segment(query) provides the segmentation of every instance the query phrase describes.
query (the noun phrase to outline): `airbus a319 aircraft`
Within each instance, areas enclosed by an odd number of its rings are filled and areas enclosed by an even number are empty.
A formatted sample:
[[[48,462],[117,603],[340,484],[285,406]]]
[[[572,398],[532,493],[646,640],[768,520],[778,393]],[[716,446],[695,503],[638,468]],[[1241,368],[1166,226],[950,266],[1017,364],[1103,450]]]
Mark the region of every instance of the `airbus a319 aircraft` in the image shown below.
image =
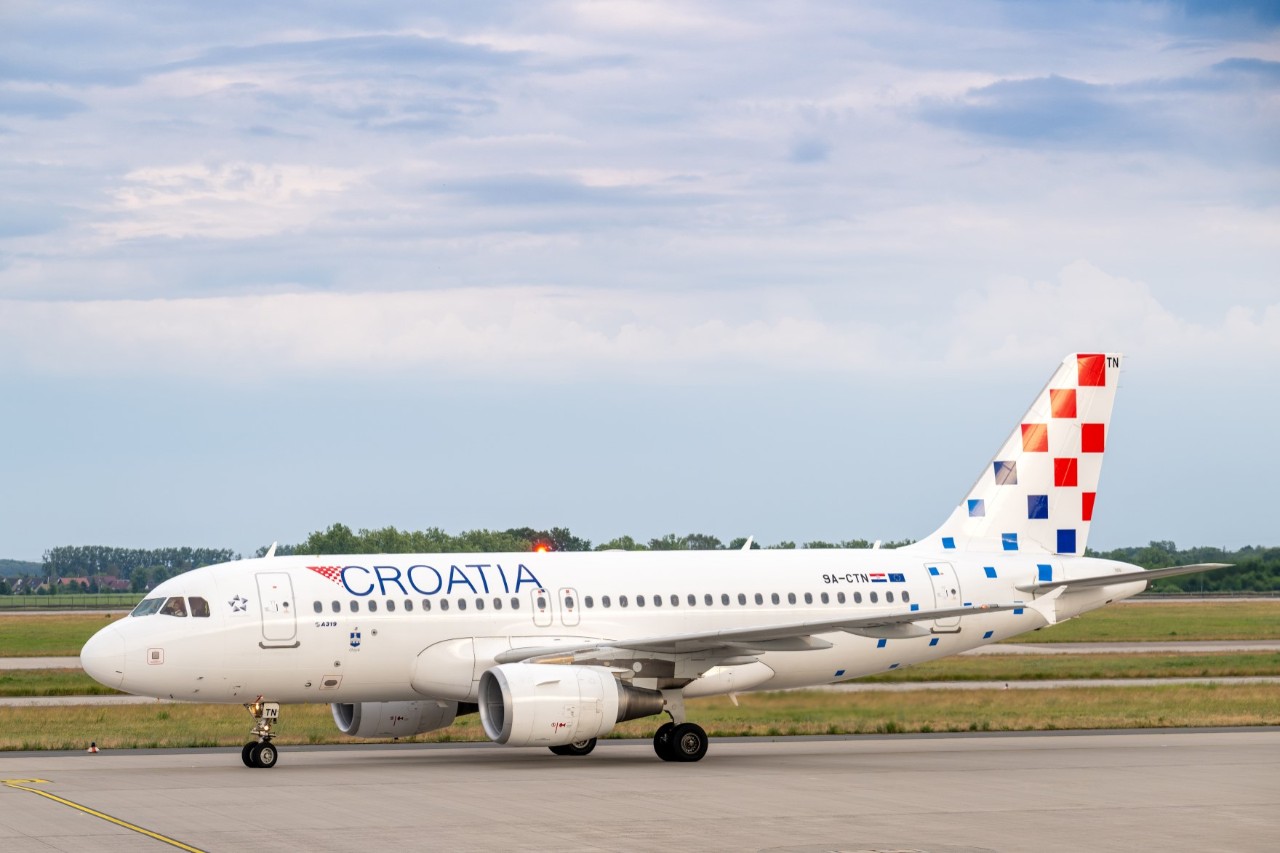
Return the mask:
[[[460,715],[479,712],[486,736],[503,745],[548,747],[558,755],[586,755],[618,722],[666,713],[652,740],[663,761],[696,762],[708,751],[708,736],[685,712],[686,698],[821,685],[934,660],[1040,628],[1142,592],[1153,579],[1217,568],[1209,563],[1148,571],[1120,562],[1084,557],[1121,363],[1120,354],[1092,353],[1066,357],[960,504],[936,531],[910,546],[894,549],[272,556],[204,567],[160,583],[130,615],[93,635],[81,652],[82,666],[97,682],[135,694],[199,703],[244,703],[254,715],[253,736],[241,753],[247,767],[274,767],[281,703],[329,703],[339,731],[362,738],[402,737],[447,727]]]

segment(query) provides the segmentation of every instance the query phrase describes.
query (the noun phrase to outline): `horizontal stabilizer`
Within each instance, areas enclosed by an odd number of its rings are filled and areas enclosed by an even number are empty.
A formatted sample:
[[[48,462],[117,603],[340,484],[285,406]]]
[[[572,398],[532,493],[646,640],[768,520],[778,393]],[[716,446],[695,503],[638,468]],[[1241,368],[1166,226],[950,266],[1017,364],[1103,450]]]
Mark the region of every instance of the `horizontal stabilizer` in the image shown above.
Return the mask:
[[[1123,572],[1080,578],[1022,584],[1016,585],[1019,590],[1027,592],[1040,592],[1057,588],[1068,588],[1075,589],[1104,586],[1141,581],[1151,581],[1165,578],[1216,570],[1229,567],[1233,564],[1209,563],[1196,564],[1158,569]]]

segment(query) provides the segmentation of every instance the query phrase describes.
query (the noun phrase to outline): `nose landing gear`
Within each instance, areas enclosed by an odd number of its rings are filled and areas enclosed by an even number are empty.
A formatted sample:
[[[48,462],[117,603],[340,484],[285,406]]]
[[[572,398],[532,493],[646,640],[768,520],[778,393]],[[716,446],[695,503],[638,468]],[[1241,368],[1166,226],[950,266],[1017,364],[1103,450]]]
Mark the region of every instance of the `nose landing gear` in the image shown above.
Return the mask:
[[[258,696],[255,702],[243,705],[254,716],[255,724],[250,733],[259,739],[246,743],[242,749],[242,761],[247,767],[264,769],[274,767],[278,758],[278,751],[271,741],[274,737],[272,730],[279,719],[279,703],[264,702],[262,696]]]

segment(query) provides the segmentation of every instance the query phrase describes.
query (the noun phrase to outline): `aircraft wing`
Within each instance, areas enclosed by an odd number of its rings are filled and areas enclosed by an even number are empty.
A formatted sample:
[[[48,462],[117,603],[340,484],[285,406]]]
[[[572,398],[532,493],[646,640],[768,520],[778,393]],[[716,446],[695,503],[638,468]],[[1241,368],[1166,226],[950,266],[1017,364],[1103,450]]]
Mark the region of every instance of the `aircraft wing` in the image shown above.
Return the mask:
[[[665,659],[686,656],[705,658],[728,657],[757,654],[769,651],[796,651],[830,648],[832,644],[814,635],[841,631],[872,637],[901,638],[928,635],[931,629],[925,623],[940,619],[1025,608],[1035,609],[1034,601],[925,610],[898,610],[858,616],[847,614],[837,618],[760,626],[614,640],[602,640],[558,646],[517,648],[498,654],[497,663],[511,663],[523,661],[579,663],[651,657]]]
[[[1138,581],[1150,581],[1164,578],[1215,570],[1229,567],[1233,564],[1209,563],[1202,563],[1158,569],[1130,571],[1080,578],[1031,583],[1017,586],[1019,590],[1039,593],[1063,587],[1070,589],[1101,586]]]

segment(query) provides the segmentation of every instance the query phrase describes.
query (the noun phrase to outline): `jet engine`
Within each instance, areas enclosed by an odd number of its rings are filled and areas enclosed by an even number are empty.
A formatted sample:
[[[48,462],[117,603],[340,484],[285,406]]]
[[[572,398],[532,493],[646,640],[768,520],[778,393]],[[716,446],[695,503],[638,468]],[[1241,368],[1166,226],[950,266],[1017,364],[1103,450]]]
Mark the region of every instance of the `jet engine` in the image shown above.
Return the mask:
[[[371,702],[350,704],[332,703],[331,708],[335,723],[342,733],[361,738],[406,737],[443,728],[452,724],[458,712],[458,702],[424,700],[420,701]]]
[[[618,680],[608,668],[592,666],[516,663],[496,666],[484,671],[479,682],[479,710],[486,735],[499,744],[514,746],[557,746],[580,742],[605,735],[616,723],[660,713],[665,705],[660,692],[633,687]]]

